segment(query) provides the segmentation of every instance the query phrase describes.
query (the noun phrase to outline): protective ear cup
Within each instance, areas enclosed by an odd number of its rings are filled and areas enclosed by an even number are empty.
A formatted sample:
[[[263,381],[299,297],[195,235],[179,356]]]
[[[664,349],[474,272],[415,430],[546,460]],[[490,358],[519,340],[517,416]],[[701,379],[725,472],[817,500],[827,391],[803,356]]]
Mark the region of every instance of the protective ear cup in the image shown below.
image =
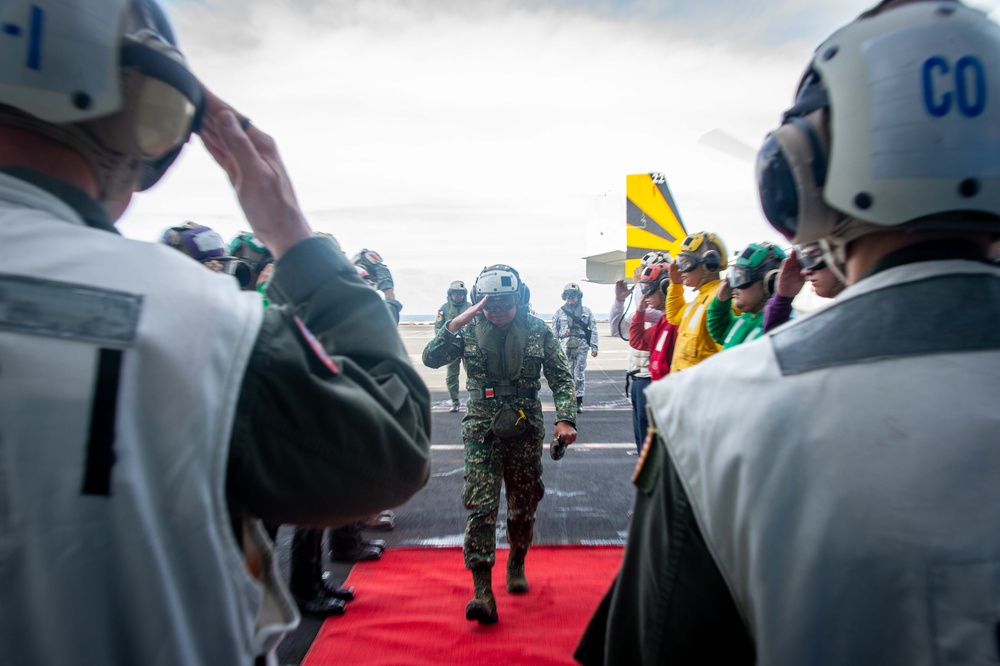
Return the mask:
[[[517,278],[518,286],[515,292],[518,298],[518,305],[526,305],[530,300],[530,291],[524,283],[519,274],[515,269],[508,265],[503,265],[503,269],[504,269],[510,272]]]
[[[716,268],[708,270],[717,271],[728,268],[728,259],[726,255],[726,249],[725,245],[717,235],[713,233],[708,233],[707,238],[710,243],[714,245],[717,250],[718,264]]]
[[[703,263],[707,271],[712,272],[716,272],[720,270],[722,262],[722,259],[718,251],[713,250],[708,250],[702,255]]]
[[[783,153],[781,143],[776,136],[777,132],[772,132],[758,153],[755,168],[759,198],[763,213],[771,226],[789,240],[795,236],[799,226],[800,208],[798,193],[800,189],[795,180],[795,174],[789,161]]]
[[[823,199],[823,189],[826,183],[829,146],[829,98],[817,73],[811,68],[801,80],[795,105],[784,113],[782,125],[768,135],[757,156],[756,175],[761,206],[767,220],[777,231],[797,244],[817,239],[830,231],[841,215],[827,206]]]
[[[826,180],[826,167],[827,159],[826,154],[817,132],[809,121],[802,117],[795,116],[789,118],[788,122],[797,127],[803,132],[809,143],[810,153],[809,160],[812,164],[812,172],[814,185],[818,190],[822,190]]]
[[[775,293],[776,283],[780,270],[778,269],[773,269],[766,273],[762,282],[764,297],[765,300],[770,298]]]
[[[670,282],[669,275],[668,273],[665,273],[663,278],[659,281],[659,289],[662,295],[666,297]]]

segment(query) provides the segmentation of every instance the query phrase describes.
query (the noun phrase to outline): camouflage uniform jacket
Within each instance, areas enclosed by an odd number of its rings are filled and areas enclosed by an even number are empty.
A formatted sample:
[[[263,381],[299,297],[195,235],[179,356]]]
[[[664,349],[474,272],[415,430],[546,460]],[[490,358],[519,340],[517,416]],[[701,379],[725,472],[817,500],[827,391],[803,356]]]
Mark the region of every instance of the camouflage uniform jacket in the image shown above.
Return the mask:
[[[447,323],[471,307],[471,303],[466,299],[456,305],[449,298],[441,307],[438,311],[435,323],[435,331],[439,331]]]
[[[506,384],[522,389],[539,389],[542,372],[552,392],[556,410],[555,421],[566,421],[575,425],[576,409],[574,382],[569,372],[567,359],[549,326],[542,320],[528,315],[525,309],[520,308],[507,334],[517,336],[510,341],[516,345],[523,334],[523,358],[519,369],[509,367],[506,379],[497,376],[497,372],[491,372],[490,366],[496,367],[496,362],[490,363],[487,351],[480,344],[481,338],[488,337],[497,330],[484,317],[478,316],[455,335],[443,325],[423,351],[423,363],[430,368],[441,367],[459,358],[463,358],[467,369],[467,387],[471,396],[463,422],[463,437],[473,437],[478,439],[486,434],[494,414],[505,404],[524,411],[530,423],[543,435],[544,431],[541,401],[537,398],[510,397],[482,399],[483,389]]]
[[[578,309],[580,314],[576,315],[576,319],[570,316],[566,309],[567,305],[558,309],[554,315],[552,325],[554,333],[566,352],[578,349],[598,352],[598,335],[595,318],[590,308],[581,305]]]

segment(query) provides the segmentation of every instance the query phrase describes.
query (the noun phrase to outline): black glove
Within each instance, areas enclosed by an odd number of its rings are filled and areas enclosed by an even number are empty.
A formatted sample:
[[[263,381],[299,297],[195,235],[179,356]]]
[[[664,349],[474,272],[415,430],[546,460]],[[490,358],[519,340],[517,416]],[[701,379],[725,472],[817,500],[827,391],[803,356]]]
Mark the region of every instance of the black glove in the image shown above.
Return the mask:
[[[370,267],[370,274],[375,283],[378,290],[383,291],[394,288],[394,284],[392,276],[387,266],[383,263],[377,263]]]
[[[554,438],[550,444],[550,455],[552,459],[557,461],[563,458],[565,454],[567,446],[563,443],[561,439]]]

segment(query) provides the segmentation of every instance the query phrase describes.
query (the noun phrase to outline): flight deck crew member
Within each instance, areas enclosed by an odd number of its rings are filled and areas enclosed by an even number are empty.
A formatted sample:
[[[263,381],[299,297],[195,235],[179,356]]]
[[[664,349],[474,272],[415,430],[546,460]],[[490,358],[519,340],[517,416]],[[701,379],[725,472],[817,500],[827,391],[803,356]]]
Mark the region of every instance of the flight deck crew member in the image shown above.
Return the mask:
[[[467,297],[468,293],[464,281],[456,280],[451,283],[447,292],[447,299],[438,311],[435,323],[435,332],[439,331],[447,321],[450,321],[469,308],[471,304]],[[446,385],[451,404],[450,412],[458,412],[460,407],[459,394],[459,377],[461,365],[461,359],[457,358],[446,366]]]
[[[648,365],[651,381],[655,382],[666,376],[671,370],[670,366],[677,335],[677,327],[661,316],[652,328],[646,328],[645,313],[651,310],[658,311],[662,308],[669,282],[668,264],[662,263],[653,263],[642,268],[639,281],[639,289],[641,296],[631,323],[629,342],[631,348],[645,351],[648,355]],[[646,435],[644,431],[643,442]]]
[[[429,474],[429,397],[378,297],[360,281],[334,240],[312,238],[273,140],[204,89],[186,67],[163,12],[152,0],[65,2],[11,0],[0,11],[5,26],[22,26],[22,40],[39,30],[37,70],[24,58],[0,58],[0,294],[0,491],[2,508],[0,587],[0,664],[248,664],[268,653],[299,619],[274,565],[272,546],[256,517],[277,524],[337,525],[403,502],[425,484]],[[278,260],[269,292],[279,305],[263,310],[257,293],[241,292],[232,277],[207,271],[170,247],[122,238],[113,227],[135,192],[156,184],[195,130],[228,175],[252,229]]]
[[[242,231],[229,242],[229,254],[238,260],[239,265],[233,272],[237,277],[242,289],[246,291],[256,291],[261,294],[266,308],[269,303],[266,294],[266,287],[272,272],[274,259],[266,247],[254,236],[252,232]]]
[[[220,235],[209,227],[190,222],[166,229],[161,235],[160,242],[177,250],[201,263],[206,267],[216,272],[222,272],[224,267],[222,262],[226,254],[226,248]]]
[[[708,232],[700,232],[690,235],[683,241],[676,261],[669,266],[670,284],[667,295],[665,315],[668,321],[678,327],[674,353],[670,366],[673,373],[693,366],[721,350],[721,345],[714,340],[708,331],[706,312],[720,285],[720,271],[727,267],[727,255],[725,247],[716,234]],[[684,302],[684,287],[695,288],[697,293],[691,302]]]
[[[811,284],[816,295],[825,299],[832,299],[846,288],[842,278],[826,265],[823,247],[817,241],[796,247],[782,263],[776,283],[774,296],[769,300],[764,313],[764,331],[767,332],[787,322],[791,317],[793,301],[807,281]]]
[[[987,247],[1000,236],[1000,54],[1000,26],[957,1],[888,1],[833,34],[816,49],[792,107],[758,153],[757,170],[761,204],[769,222],[796,245],[822,239],[830,262],[845,274],[848,286],[830,305],[652,386],[646,393],[656,436],[635,476],[638,492],[622,567],[575,654],[583,664],[706,663],[919,666],[1000,662],[1000,464],[996,396],[1000,387],[1000,268],[987,263]],[[943,71],[965,74],[961,96],[945,90]]]
[[[597,357],[599,336],[592,311],[582,304],[583,294],[578,283],[568,283],[564,288],[561,296],[565,303],[553,316],[553,331],[560,343],[567,358],[571,374],[574,379],[578,414],[582,412],[588,356]]]
[[[759,337],[764,333],[764,309],[774,291],[780,267],[785,257],[785,252],[768,241],[753,243],[740,252],[729,272],[727,280],[722,281],[716,296],[709,304],[707,319],[708,329],[713,339],[727,349]],[[733,313],[733,306],[743,314],[738,316]]]
[[[424,365],[435,369],[461,357],[466,364],[470,397],[462,424],[465,461],[464,507],[469,510],[463,550],[465,565],[473,573],[474,597],[466,606],[466,618],[490,625],[498,619],[492,587],[492,569],[495,559],[496,525],[502,483],[506,485],[507,509],[507,538],[510,544],[506,583],[508,593],[526,593],[529,587],[523,564],[532,540],[536,508],[544,493],[541,458],[545,428],[538,393],[543,372],[553,395],[556,410],[553,436],[566,446],[576,440],[573,382],[561,346],[546,323],[526,311],[530,292],[513,268],[497,263],[482,270],[472,290],[473,306],[443,326],[422,352]]]
[[[653,251],[646,254],[633,272],[633,285],[630,289],[622,279],[615,282],[615,299],[609,313],[610,330],[612,337],[618,337],[629,342],[626,381],[626,388],[631,404],[633,432],[637,455],[640,452],[648,426],[645,404],[644,390],[652,381],[649,366],[650,354],[648,348],[633,345],[631,329],[635,326],[640,329],[643,337],[646,330],[656,326],[662,316],[662,301],[658,309],[649,305],[641,310],[637,307],[632,315],[625,317],[625,300],[632,297],[645,267],[655,263],[669,263],[671,260],[668,252]]]

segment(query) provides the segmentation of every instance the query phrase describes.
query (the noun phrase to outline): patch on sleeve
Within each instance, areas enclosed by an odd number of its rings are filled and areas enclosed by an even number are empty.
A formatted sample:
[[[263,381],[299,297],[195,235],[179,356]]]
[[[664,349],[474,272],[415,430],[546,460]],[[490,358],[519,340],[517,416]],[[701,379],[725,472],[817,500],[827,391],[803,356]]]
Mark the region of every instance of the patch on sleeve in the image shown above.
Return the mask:
[[[296,315],[294,320],[301,334],[317,358],[330,370],[334,376],[340,373],[339,367],[328,355],[323,347],[314,335],[309,330],[301,319]]]
[[[646,436],[632,479],[633,484],[642,492],[647,495],[651,495],[656,485],[662,465],[663,449],[656,434],[656,428],[649,426]]]
[[[0,274],[0,329],[22,334],[46,336],[98,344],[109,348],[124,349],[132,346],[135,340],[142,308],[142,296],[83,285],[15,275]]]
[[[437,312],[436,322],[435,323],[443,322],[444,320],[444,311],[439,309]]]

